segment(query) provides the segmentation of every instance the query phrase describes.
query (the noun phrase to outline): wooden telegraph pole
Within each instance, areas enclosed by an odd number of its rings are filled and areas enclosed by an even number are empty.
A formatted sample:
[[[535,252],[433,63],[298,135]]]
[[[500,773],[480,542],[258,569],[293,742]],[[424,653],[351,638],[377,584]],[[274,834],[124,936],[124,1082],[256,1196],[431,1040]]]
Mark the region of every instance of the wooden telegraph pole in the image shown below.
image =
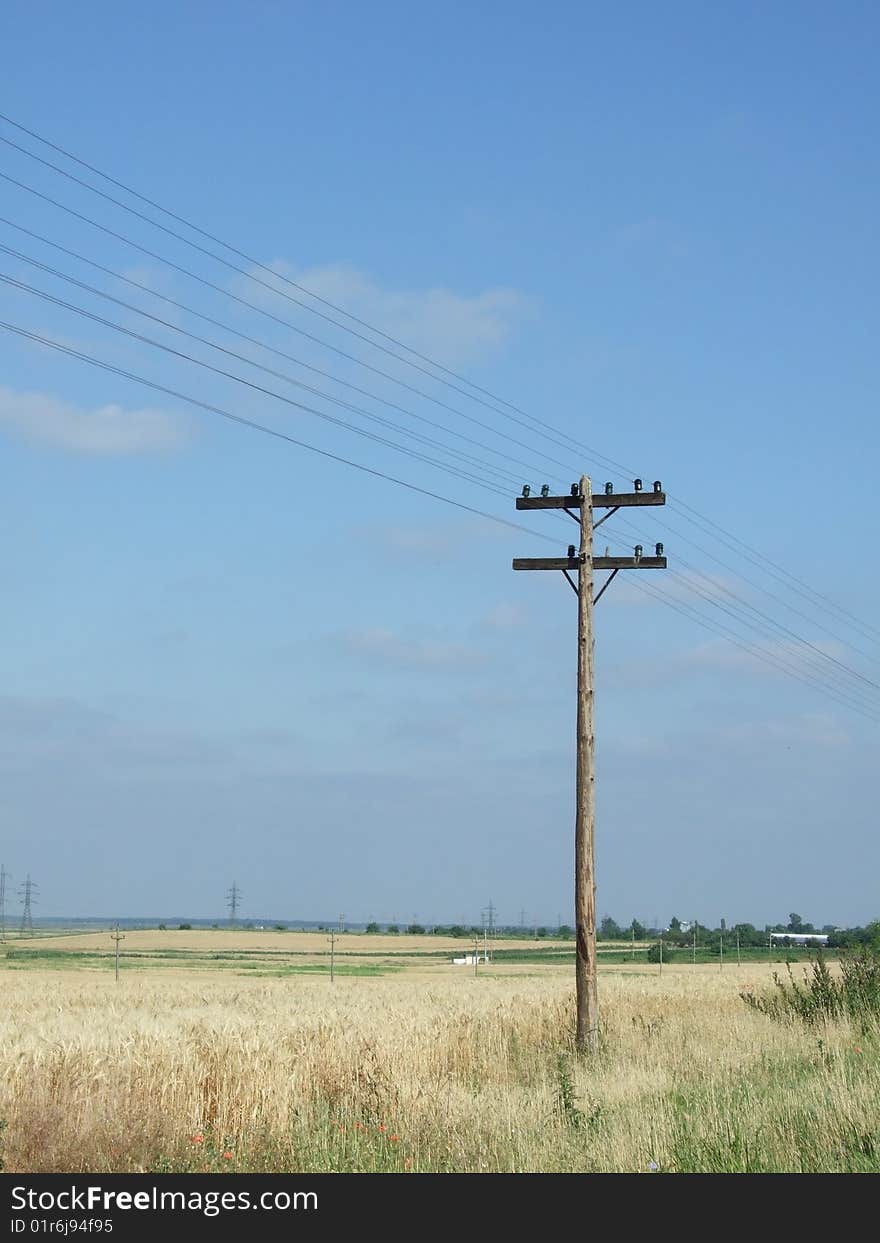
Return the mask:
[[[635,480],[633,493],[615,493],[612,484],[606,484],[604,494],[593,495],[591,480],[583,475],[578,484],[573,484],[569,496],[550,496],[547,484],[542,487],[540,496],[532,497],[528,484],[516,502],[517,510],[562,509],[580,525],[580,549],[570,544],[566,558],[514,558],[513,570],[561,570],[578,597],[578,621],[576,782],[577,786],[575,840],[576,995],[577,999],[576,1042],[578,1049],[593,1052],[598,1048],[598,999],[597,994],[594,853],[595,805],[594,743],[593,608],[620,569],[657,569],[667,567],[662,544],[657,544],[655,557],[644,557],[641,544],[636,546],[633,557],[593,556],[593,530],[621,507],[666,504],[661,482],[655,481],[652,493],[643,491],[642,480]],[[606,569],[612,573],[594,596],[593,571]],[[601,507],[610,511],[594,523],[593,510]]]
[[[115,979],[118,984],[119,978],[119,956],[120,952],[119,947],[120,941],[124,938],[124,934],[120,933],[118,923],[117,923],[111,936],[115,943]]]
[[[332,929],[328,938],[330,946],[330,982],[333,983],[335,978],[335,943],[338,935]]]

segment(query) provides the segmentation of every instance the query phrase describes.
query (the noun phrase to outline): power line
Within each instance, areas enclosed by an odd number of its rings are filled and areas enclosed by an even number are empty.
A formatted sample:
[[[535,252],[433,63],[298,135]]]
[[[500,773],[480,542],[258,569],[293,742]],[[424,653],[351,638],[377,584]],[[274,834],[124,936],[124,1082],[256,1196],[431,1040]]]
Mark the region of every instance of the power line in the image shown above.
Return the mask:
[[[405,343],[288,277],[276,271],[238,248],[181,216],[85,161],[66,149],[22,125],[4,114],[0,114],[0,119],[32,137],[129,194],[233,253],[262,271],[266,272],[340,314],[439,370],[498,402],[508,406],[520,413],[525,413],[480,386],[475,384],[466,377],[421,353]]]
[[[12,248],[0,244],[0,251],[20,260],[76,287],[150,320],[159,325],[304,390],[315,396],[440,450],[487,471],[506,483],[508,490],[514,477],[508,472],[504,472],[484,460],[462,452],[442,442],[414,431],[354,404],[346,401],[273,368],[268,367],[215,341],[191,332],[172,322],[145,310]],[[22,286],[29,292],[48,297],[34,287]],[[79,313],[87,314],[80,308],[72,307]]]
[[[803,665],[793,663],[785,657],[795,658],[795,653],[789,649],[781,653],[777,651],[766,652],[764,648],[753,645],[746,638],[715,618],[710,621],[691,603],[673,600],[663,588],[639,580],[633,582],[633,586],[654,595],[676,611],[685,613],[705,627],[734,642],[739,646],[817,690],[830,695],[843,705],[861,713],[872,720],[880,720],[876,714],[880,708],[862,689],[846,683],[834,672],[819,668],[814,662]],[[767,628],[747,617],[741,616],[725,603],[714,598],[674,570],[673,575],[693,594],[743,626],[753,630],[764,638],[768,637]],[[770,634],[770,638],[775,640],[777,636]]]
[[[486,489],[500,495],[507,495],[502,490],[450,464],[444,463],[331,415],[292,399],[238,375],[162,343],[39,289],[0,272],[0,281],[33,295],[150,346],[270,397],[376,442],[458,477],[473,482]]]
[[[369,419],[373,419],[382,425],[393,429],[404,435],[408,435],[443,451],[463,458],[497,475],[509,484],[511,477],[503,475],[489,464],[479,459],[474,459],[467,455],[462,455],[450,447],[401,427],[392,421],[386,420],[368,411],[335,397],[274,369],[266,367],[211,340],[190,332],[169,321],[165,320],[93,286],[21,252],[7,246],[0,246],[0,250],[10,255],[92,294],[110,301],[132,312],[143,316],[171,330],[179,333],[259,369],[271,375],[284,380],[318,396],[359,414]],[[880,685],[872,681],[814,645],[768,615],[747,601],[744,601],[728,588],[722,584],[718,584],[707,578],[705,580],[715,591],[720,590],[743,607],[751,611],[781,632],[788,635],[818,655],[821,659],[838,666],[852,677],[865,683],[875,689],[880,690]],[[725,562],[703,547],[666,524],[661,522],[665,529],[669,530],[735,574],[738,573]],[[806,616],[772,593],[766,592],[770,597],[777,600],[800,616]],[[471,474],[463,472],[456,472],[462,477],[485,486],[485,481],[475,479]],[[99,317],[98,321],[123,332],[129,332],[120,325],[104,320]],[[21,284],[18,286],[25,288],[28,292],[35,293],[39,296],[52,297],[32,287]],[[85,315],[91,314],[81,309],[62,302],[61,305]],[[167,348],[158,343],[142,337],[138,333],[138,338],[159,348]],[[342,420],[342,425],[359,434],[367,434],[347,423]],[[385,443],[404,452],[408,452],[405,448],[379,438],[381,443]],[[699,575],[700,572],[679,557],[679,563],[692,570]],[[436,462],[421,455],[415,455],[420,459],[436,466]],[[753,582],[745,576],[738,574],[746,583]],[[819,623],[814,623],[821,629],[833,634]],[[109,273],[121,279],[127,279],[116,273]],[[187,354],[187,359],[198,364],[198,360],[192,360]],[[691,590],[695,589],[691,585],[687,584]],[[494,489],[500,494],[500,489]],[[279,394],[279,399],[284,400]],[[103,265],[93,265],[99,267]]]
[[[671,526],[664,520],[657,519],[657,524],[731,573],[741,581],[763,593],[770,599],[778,603],[795,615],[807,621],[845,646],[873,663],[877,660],[867,652],[841,636],[837,630],[832,630],[782,597],[774,593],[734,567],[711,551]],[[677,563],[681,565],[687,564],[678,556]]]
[[[749,611],[780,632],[791,638],[806,648],[818,658],[840,669],[853,679],[865,684],[874,690],[880,691],[880,684],[874,681],[816,645],[754,605],[725,585],[703,574],[698,568],[677,555],[676,563],[689,571],[715,591],[720,591],[733,600],[737,609]],[[690,580],[676,572],[672,573],[692,590]],[[636,528],[620,519],[618,525],[637,533]],[[814,623],[821,629],[835,637],[834,632],[829,631],[819,623]],[[749,584],[749,579],[736,575]],[[666,526],[659,519],[657,525]],[[712,553],[702,549],[711,558]],[[684,537],[686,543],[693,543]]]
[[[556,438],[562,434],[567,444],[563,446],[585,451],[592,458],[613,469],[618,469],[630,474],[627,468],[618,462],[597,452],[594,448],[560,432],[544,421],[536,418],[507,400],[473,383],[462,376],[303,286],[280,274],[248,255],[238,248],[121,182],[63,147],[14,120],[6,114],[0,114],[0,119],[134,197],[195,232],[230,251],[273,277],[274,279],[307,294],[312,299],[330,308],[363,327],[366,327],[371,332],[391,342],[424,362],[466,384],[477,393],[481,393],[508,409],[502,411],[470,393],[467,393],[440,376],[435,376],[413,362],[400,356],[278,289],[277,286],[269,285],[251,272],[238,267],[222,257],[110,195],[52,162],[47,160],[10,139],[0,136],[0,139],[10,147],[235,271],[239,272],[256,283],[270,289],[274,294],[287,298],[288,300],[332,323],[337,327],[365,341],[371,347],[384,351],[396,359],[431,376],[432,379],[463,394],[471,400],[486,406],[505,417],[523,426],[527,425],[512,416],[507,411],[513,411],[529,420],[534,425],[530,430],[543,429],[540,433],[558,445],[563,443]],[[699,511],[686,503],[670,497],[670,502],[687,520],[699,526],[698,520],[705,522],[728,538],[736,542],[740,548],[760,559],[772,570],[762,572],[773,572],[773,575],[782,574],[790,584],[795,584],[799,593],[819,604],[819,606],[827,610],[832,610],[840,616],[849,619],[849,623],[875,640],[880,637],[880,630],[867,624],[822,593],[817,592],[785,569],[773,562],[762,553],[752,548],[737,536],[729,532],[712,520],[699,513]],[[470,417],[416,389],[411,390],[465,418]],[[39,192],[8,177],[6,179],[26,190],[39,195]],[[371,365],[344,353],[343,351],[335,350],[361,365],[369,367]],[[75,215],[80,215],[44,195],[40,196]],[[409,388],[397,378],[380,371],[378,373]],[[113,233],[113,230],[104,230],[132,245],[138,245]],[[736,549],[737,555],[746,556],[747,554]],[[327,348],[336,349],[337,348],[322,342]],[[171,262],[154,255],[163,262]],[[254,307],[262,313],[262,308]],[[81,219],[89,218],[80,216]],[[105,228],[99,225],[95,227]]]
[[[473,438],[462,432],[417,413],[387,398],[360,387],[232,326],[135,280],[1,215],[0,222],[38,241],[174,307],[215,326],[259,348],[293,363],[358,394],[465,442],[533,471],[534,465]],[[7,252],[66,280],[74,279],[11,248],[0,247]],[[321,394],[329,400],[338,400],[327,394]],[[111,297],[101,291],[100,296]],[[490,429],[493,435],[498,435],[494,429]],[[289,382],[301,384],[300,380]]]
[[[229,298],[261,314],[312,342],[381,377],[471,423],[495,432],[491,426],[432,395],[311,333],[291,321],[277,315],[262,307],[243,298],[153,251],[130,238],[94,221],[89,217],[5,173],[0,172],[0,177],[58,208],[114,237],[142,253]],[[29,152],[24,152],[40,163],[48,164],[62,175],[76,181],[81,180]],[[505,417],[533,432],[533,428],[519,419],[499,411]],[[548,460],[564,467],[566,464],[545,454],[541,454]],[[102,197],[109,197],[85,183],[81,183]],[[565,444],[544,433],[546,438],[566,448]],[[531,448],[522,441],[512,439],[514,443],[526,448]],[[245,270],[226,264],[242,274],[249,275]],[[133,210],[111,198],[111,201],[129,211]],[[8,143],[11,141],[0,136],[0,141]]]
[[[845,698],[835,690],[804,674],[795,667],[778,658],[776,653],[769,653],[751,643],[722,623],[708,619],[693,606],[670,598],[667,592],[640,581],[633,584],[636,588],[653,596],[673,610],[682,614],[702,627],[723,637],[754,658],[775,668],[807,686],[812,690],[817,690],[842,706],[858,713],[876,724],[880,722],[880,718]]]
[[[264,387],[247,380],[231,372],[215,367],[210,364],[163,344],[114,322],[93,314],[80,307],[57,298],[23,282],[18,281],[0,272],[0,279],[13,286],[34,294],[52,303],[73,311],[103,325],[111,328],[137,340],[141,341],[208,370],[214,373],[233,380],[262,393],[280,400],[297,408],[305,410],[338,425],[342,426],[372,440],[376,440],[410,456],[436,466],[451,473],[476,483],[480,486],[492,491],[498,490],[471,475],[429,458],[422,454],[418,454],[383,437],[377,437],[372,434],[327,414],[313,409]],[[744,621],[729,608],[720,603],[717,599],[707,596],[697,588],[683,580],[693,590],[736,620],[740,620],[741,624],[749,625],[753,629],[758,628],[749,619]],[[771,618],[768,618],[771,624],[784,631],[821,656],[826,655],[813,645]],[[834,658],[830,658],[832,662],[840,667],[850,674],[880,689],[876,684],[856,673]],[[759,610],[754,610],[762,617],[767,618],[766,614],[762,614]],[[249,361],[236,354],[243,361]],[[138,308],[131,307],[136,312]],[[110,299],[114,301],[120,300]]]
[[[532,537],[557,545],[557,540],[482,510],[315,446],[279,430],[254,421],[102,360],[7,321],[0,321],[0,328],[133,382],[138,383],[236,423],[264,433],[324,457],[456,508],[509,528],[523,531]],[[834,698],[841,704],[865,715],[870,715],[814,678],[806,677],[797,669],[742,642],[741,637],[720,624],[708,622],[690,606],[685,609],[678,603],[651,588],[652,593],[677,611],[684,611],[706,628],[730,638],[734,643],[806,684]],[[634,584],[643,590],[649,590],[645,584]]]
[[[241,425],[274,437],[328,459],[397,485],[415,493],[438,501],[507,528],[524,532],[533,538],[555,543],[551,538],[520,525],[459,501],[318,447],[277,429],[270,427],[141,376],[15,324],[0,320],[0,328],[133,382],[140,384]],[[309,407],[303,407],[313,413]]]

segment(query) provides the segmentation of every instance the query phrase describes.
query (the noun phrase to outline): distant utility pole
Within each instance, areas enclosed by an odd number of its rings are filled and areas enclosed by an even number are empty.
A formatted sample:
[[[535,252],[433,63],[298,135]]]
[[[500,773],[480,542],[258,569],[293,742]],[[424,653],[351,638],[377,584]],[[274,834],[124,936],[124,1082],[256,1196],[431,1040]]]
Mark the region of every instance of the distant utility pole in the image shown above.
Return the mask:
[[[119,978],[119,943],[124,938],[124,934],[120,933],[118,921],[111,936],[115,943],[115,979],[118,984]]]
[[[0,864],[0,941],[6,941],[6,884],[8,879],[10,879],[10,873],[7,872],[4,865]]]
[[[242,894],[235,881],[227,892],[227,905],[230,915],[230,927],[235,928],[237,921],[237,913],[241,902]]]
[[[481,912],[483,923],[484,945],[484,957],[486,962],[489,962],[488,954],[493,941],[495,922],[496,909],[490,898],[487,908]]]
[[[329,937],[330,951],[330,980],[333,984],[335,977],[335,945],[338,935],[335,931],[331,929]]]
[[[477,978],[478,972],[479,950],[479,941],[477,937],[474,937],[474,977]]]
[[[524,908],[520,912],[520,928],[525,929],[526,925],[526,912]]]
[[[344,913],[340,913],[339,918],[338,929],[341,934],[345,931],[345,918]]]
[[[576,983],[577,1006],[576,1042],[579,1050],[595,1052],[598,1046],[598,1001],[596,967],[595,886],[594,861],[595,808],[594,751],[593,607],[621,569],[666,569],[662,543],[656,545],[654,557],[644,557],[642,545],[636,545],[632,557],[593,556],[593,531],[620,508],[666,504],[660,481],[654,483],[652,492],[644,493],[641,479],[634,480],[632,493],[615,493],[611,483],[606,483],[604,493],[593,496],[591,478],[582,475],[579,484],[572,484],[569,496],[550,496],[548,484],[541,487],[541,496],[531,497],[528,484],[516,502],[517,510],[562,509],[580,526],[580,550],[569,544],[567,558],[514,558],[513,570],[561,570],[578,597],[577,728],[577,804],[575,838]],[[608,569],[610,576],[594,596],[593,571]],[[595,523],[592,510],[603,507],[610,511]]]
[[[23,907],[22,921],[20,927],[20,936],[33,935],[34,931],[31,905],[37,901],[34,895],[38,887],[28,874],[25,882],[19,891],[22,899]]]

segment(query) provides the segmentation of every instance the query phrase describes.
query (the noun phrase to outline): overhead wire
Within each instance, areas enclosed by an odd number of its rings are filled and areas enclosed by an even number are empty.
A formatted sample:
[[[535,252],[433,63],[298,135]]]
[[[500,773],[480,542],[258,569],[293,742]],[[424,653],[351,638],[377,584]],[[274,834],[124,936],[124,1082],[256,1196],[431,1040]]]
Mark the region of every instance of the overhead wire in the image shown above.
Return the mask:
[[[433,359],[413,349],[403,342],[281,273],[277,272],[237,247],[150,198],[34,130],[23,125],[6,114],[0,113],[1,120],[128,194],[248,262],[253,267],[272,275],[273,280],[284,283],[387,341],[440,371],[468,385],[474,392],[483,394],[507,409],[503,411],[494,406],[488,407],[508,418],[513,417],[506,411],[513,411],[528,419],[534,426],[552,434],[549,438],[559,445],[559,430],[523,410]],[[769,566],[772,572],[783,575],[790,586],[795,585],[800,593],[826,611],[832,611],[875,641],[880,637],[880,630],[869,625],[828,597],[812,588],[742,540],[676,497],[669,496],[670,504],[679,509],[688,522],[707,522],[717,531],[737,543],[740,547],[758,559],[760,568],[765,572],[764,565]],[[227,260],[158,221],[110,195],[11,139],[0,137],[8,146],[76,183],[192,247],[235,270],[241,270]],[[345,325],[288,295],[274,286],[270,286],[274,292],[331,322],[337,327],[356,336],[400,361],[432,375],[409,359],[403,358]],[[566,436],[571,446],[584,450],[596,460],[610,467],[626,472],[628,468],[579,441]],[[461,392],[460,388],[439,376],[431,376],[437,381]],[[258,283],[266,284],[245,269],[242,274]],[[473,393],[465,393],[471,400],[480,401]]]

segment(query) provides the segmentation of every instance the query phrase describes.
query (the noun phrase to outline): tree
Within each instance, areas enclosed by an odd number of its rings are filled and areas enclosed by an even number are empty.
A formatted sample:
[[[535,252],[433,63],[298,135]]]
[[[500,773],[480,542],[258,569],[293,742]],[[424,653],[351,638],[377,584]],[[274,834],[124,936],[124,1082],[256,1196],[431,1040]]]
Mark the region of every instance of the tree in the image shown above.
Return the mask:
[[[619,940],[623,938],[624,934],[621,928],[611,916],[605,916],[600,923],[599,932],[600,939],[609,940]]]
[[[672,933],[677,935],[681,933],[681,921],[675,916],[673,916],[669,924],[669,931]]]
[[[661,944],[659,941],[652,944],[648,949],[647,958],[650,963],[669,962],[674,956],[674,952],[668,945],[663,944],[661,951]]]
[[[409,935],[425,935],[425,927],[416,923],[411,923],[406,930]]]
[[[389,934],[395,935],[399,934],[399,926],[396,924],[389,924],[387,930]]]
[[[572,928],[564,923],[558,927],[557,934],[559,939],[570,939],[572,936]]]
[[[380,929],[378,923],[370,921],[366,927],[366,934],[370,935],[374,935],[379,933]]]
[[[644,925],[640,923],[637,919],[632,919],[628,932],[637,940],[644,940],[647,934],[647,930]]]
[[[794,912],[789,914],[789,922],[786,930],[793,933],[797,933],[803,931],[804,927],[803,921],[800,915]]]

